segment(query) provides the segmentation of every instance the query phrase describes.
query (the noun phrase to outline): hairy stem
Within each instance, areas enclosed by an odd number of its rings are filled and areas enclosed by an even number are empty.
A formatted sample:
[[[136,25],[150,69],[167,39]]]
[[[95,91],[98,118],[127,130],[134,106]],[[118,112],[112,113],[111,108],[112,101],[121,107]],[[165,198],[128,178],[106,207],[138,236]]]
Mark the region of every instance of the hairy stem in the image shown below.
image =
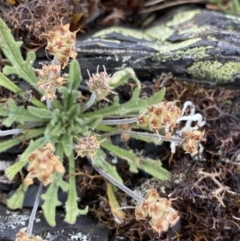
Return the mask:
[[[96,95],[93,93],[92,93],[90,98],[86,104],[81,107],[81,111],[83,112],[88,109],[93,105],[96,98]]]
[[[12,129],[10,130],[1,131],[0,129],[0,136],[4,136],[13,135],[19,134],[23,132],[23,129]]]
[[[124,119],[113,119],[103,120],[100,124],[106,125],[110,125],[115,124],[115,125],[124,124],[136,123],[137,122],[137,118],[135,116],[134,118]]]
[[[30,236],[32,236],[32,233],[34,221],[38,207],[39,206],[40,196],[42,192],[43,185],[44,184],[40,183],[37,194],[36,195],[34,205],[30,216],[28,225],[27,230],[27,234]]]
[[[182,143],[182,138],[168,138],[162,135],[158,134],[154,134],[146,132],[129,131],[127,130],[122,130],[118,132],[125,133],[139,136],[146,137],[150,138],[154,140],[162,140],[170,142],[173,142]]]
[[[103,176],[109,181],[123,191],[130,196],[135,200],[136,200],[138,204],[142,203],[144,200],[144,198],[133,191],[124,185],[119,182],[114,178],[100,168],[96,166],[94,166],[95,170],[101,174]]]

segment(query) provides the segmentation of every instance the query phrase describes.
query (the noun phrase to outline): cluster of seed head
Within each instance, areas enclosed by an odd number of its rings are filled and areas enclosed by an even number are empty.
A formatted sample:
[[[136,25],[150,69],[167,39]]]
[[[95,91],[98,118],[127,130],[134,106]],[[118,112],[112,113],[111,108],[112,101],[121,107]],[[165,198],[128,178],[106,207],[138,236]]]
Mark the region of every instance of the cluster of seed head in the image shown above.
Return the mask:
[[[15,241],[46,241],[44,240],[39,236],[29,236],[26,231],[26,228],[22,228],[24,229],[19,230],[19,232],[17,233]]]
[[[99,73],[99,65],[97,68],[97,73],[95,74],[90,75],[89,70],[88,73],[89,77],[89,81],[87,82],[89,90],[93,93],[95,94],[97,99],[100,100],[104,99],[108,101],[109,100],[105,97],[111,93],[116,93],[111,90],[110,83],[112,78],[111,77],[107,72],[105,66],[103,66],[104,71]]]
[[[77,158],[78,156],[82,157],[87,156],[88,158],[92,158],[96,153],[96,151],[100,148],[100,144],[101,142],[97,140],[97,136],[95,135],[91,135],[93,136],[89,136],[81,138],[76,138],[78,139],[78,143],[76,144],[74,148],[77,153]]]
[[[181,133],[181,137],[183,138],[182,148],[188,153],[193,154],[191,155],[196,155],[198,153],[198,149],[199,143],[206,140],[207,139],[203,138],[204,134],[204,130],[203,132],[198,130],[190,131],[189,131],[186,130]]]
[[[48,43],[47,47],[46,48],[49,52],[51,54],[55,56],[62,66],[64,69],[67,65],[70,57],[74,59],[76,58],[77,54],[75,51],[76,36],[76,32],[70,32],[69,30],[70,24],[65,24],[67,25],[62,25],[53,31],[51,31],[47,34],[46,35]]]
[[[60,74],[61,70],[61,66],[59,64],[57,65],[52,64],[50,65],[44,65],[43,64],[42,69],[37,69],[38,77],[39,79],[38,86],[40,90],[44,91],[44,95],[42,96],[41,101],[50,100],[52,100],[56,98],[56,92],[57,88],[61,87],[66,81],[65,80]]]
[[[176,125],[177,120],[178,120],[181,115],[181,111],[179,107],[176,106],[176,102],[164,102],[164,101],[156,105],[153,105],[149,107],[138,117],[138,121],[137,123],[142,126],[149,126],[150,131],[157,131],[158,133],[159,129],[165,128],[164,129],[167,137],[171,137],[171,134]]]
[[[48,143],[43,147],[38,149],[30,154],[28,160],[29,158],[28,172],[29,172],[25,179],[25,183],[30,186],[33,182],[33,178],[38,178],[40,182],[41,181],[44,186],[47,186],[51,181],[52,175],[57,172],[60,173],[64,173],[65,171],[64,167],[62,163],[59,159],[58,157],[53,154],[54,150],[52,144]]]
[[[159,235],[163,232],[167,231],[170,226],[174,226],[177,222],[179,220],[179,216],[178,212],[171,207],[171,201],[166,198],[159,198],[159,196],[156,190],[154,189],[150,189],[147,191],[147,195],[143,202],[138,206],[136,207],[135,212],[136,219],[139,220],[143,219],[150,218],[150,219],[149,223],[153,230],[154,230],[159,233]]]

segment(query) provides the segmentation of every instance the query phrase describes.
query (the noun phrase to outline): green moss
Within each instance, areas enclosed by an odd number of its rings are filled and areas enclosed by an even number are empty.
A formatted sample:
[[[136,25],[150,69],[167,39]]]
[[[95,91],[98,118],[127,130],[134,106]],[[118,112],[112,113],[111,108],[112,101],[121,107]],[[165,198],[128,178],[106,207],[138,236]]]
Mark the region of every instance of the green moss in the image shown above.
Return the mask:
[[[212,80],[221,83],[226,83],[233,82],[234,80],[233,76],[240,73],[240,63],[229,61],[226,63],[222,63],[218,61],[198,61],[200,62],[193,63],[192,66],[187,69],[188,73],[192,75],[195,78]]]

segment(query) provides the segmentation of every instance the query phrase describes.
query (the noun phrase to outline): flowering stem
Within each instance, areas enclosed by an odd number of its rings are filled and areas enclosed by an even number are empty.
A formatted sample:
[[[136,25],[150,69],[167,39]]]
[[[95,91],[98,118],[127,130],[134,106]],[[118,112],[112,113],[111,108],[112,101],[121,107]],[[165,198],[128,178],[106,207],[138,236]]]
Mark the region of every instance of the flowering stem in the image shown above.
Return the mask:
[[[95,93],[92,93],[90,98],[86,104],[81,107],[81,111],[83,112],[88,109],[93,105],[96,98],[96,97]]]
[[[39,206],[40,196],[42,192],[43,185],[44,184],[40,183],[37,194],[36,195],[34,205],[30,216],[28,225],[27,230],[27,234],[30,236],[32,236],[32,233],[34,221],[38,207]]]
[[[146,137],[150,138],[154,140],[162,140],[170,142],[176,142],[181,143],[183,140],[180,138],[168,138],[164,136],[159,134],[155,134],[144,132],[129,131],[127,130],[121,130],[118,132],[125,133],[139,136]]]
[[[1,131],[0,129],[0,136],[4,136],[13,135],[19,134],[23,132],[23,129],[11,129],[13,130],[9,130]]]
[[[52,110],[52,106],[51,101],[52,100],[46,99],[46,102],[48,110]]]
[[[127,187],[119,182],[114,178],[100,168],[96,166],[94,166],[94,169],[103,176],[109,181],[123,191],[130,196],[135,200],[136,200],[138,204],[142,203],[144,200],[144,198]]]
[[[103,120],[100,124],[106,125],[110,125],[115,124],[115,125],[124,124],[136,123],[138,120],[135,116],[134,118],[124,119],[113,119]]]

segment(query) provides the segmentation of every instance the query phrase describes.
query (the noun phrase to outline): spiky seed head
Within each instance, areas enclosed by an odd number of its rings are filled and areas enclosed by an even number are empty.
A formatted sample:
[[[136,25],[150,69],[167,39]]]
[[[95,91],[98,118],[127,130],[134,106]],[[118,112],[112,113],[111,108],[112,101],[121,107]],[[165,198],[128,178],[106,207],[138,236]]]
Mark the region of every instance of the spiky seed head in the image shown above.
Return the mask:
[[[89,77],[89,81],[87,82],[89,90],[97,96],[95,97],[99,100],[103,100],[102,99],[109,101],[108,100],[106,97],[111,93],[115,94],[117,93],[113,92],[111,86],[110,88],[111,78],[112,80],[111,76],[107,73],[105,66],[103,66],[104,71],[99,73],[99,65],[97,68],[97,72],[96,74],[92,74],[92,76],[91,77],[89,70],[88,73]]]
[[[78,156],[82,157],[86,156],[90,158],[95,155],[97,150],[100,148],[100,144],[101,142],[97,140],[97,136],[95,135],[91,135],[86,137],[81,138],[77,138],[78,142],[75,146],[74,148],[77,153],[77,158]]]

